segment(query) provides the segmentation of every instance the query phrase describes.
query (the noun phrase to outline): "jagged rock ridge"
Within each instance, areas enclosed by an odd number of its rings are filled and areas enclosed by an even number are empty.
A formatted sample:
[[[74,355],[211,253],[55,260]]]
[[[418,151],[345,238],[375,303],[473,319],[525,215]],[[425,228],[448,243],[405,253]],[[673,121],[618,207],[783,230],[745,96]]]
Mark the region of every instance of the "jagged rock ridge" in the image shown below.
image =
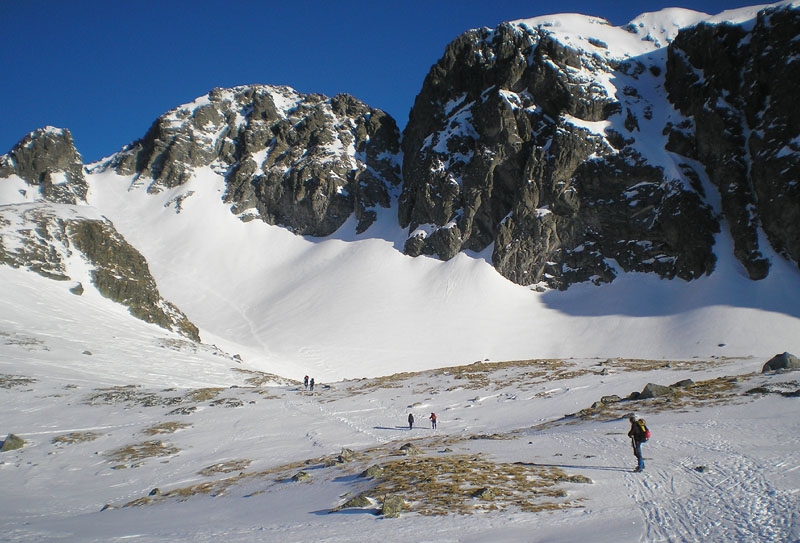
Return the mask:
[[[446,260],[462,250],[480,251],[492,246],[492,261],[500,273],[518,283],[564,288],[577,281],[612,281],[618,268],[690,280],[713,271],[716,258],[712,249],[721,218],[729,220],[738,256],[754,280],[766,276],[768,265],[758,252],[757,228],[763,225],[775,247],[796,261],[796,230],[789,225],[800,209],[796,188],[798,157],[795,133],[797,108],[788,102],[796,72],[798,10],[785,7],[763,11],[751,29],[744,25],[703,25],[682,30],[653,28],[645,15],[623,28],[614,28],[601,19],[579,16],[524,21],[469,32],[454,40],[427,76],[403,135],[404,183],[399,205],[400,224],[410,231],[405,250],[409,255],[434,254]],[[710,189],[723,192],[721,209],[716,209]],[[780,79],[769,76],[768,66],[779,66]],[[754,154],[764,157],[748,169],[748,158]],[[733,104],[714,107],[721,99],[729,99]],[[743,93],[734,92],[740,85],[750,90]]]
[[[256,85],[225,89],[216,89],[192,103],[172,110],[158,119],[144,138],[130,145],[101,167],[112,168],[122,175],[134,175],[141,180],[150,180],[149,189],[154,191],[183,184],[197,168],[211,167],[226,177],[227,187],[225,201],[231,204],[232,211],[247,220],[257,217],[304,235],[325,236],[334,232],[354,213],[358,221],[358,231],[363,232],[375,221],[377,207],[389,208],[394,188],[400,184],[399,130],[391,117],[345,94],[329,98],[319,94],[303,95],[287,87]]]
[[[46,127],[28,134],[7,154],[0,156],[0,179],[15,175],[25,181],[31,188],[22,190],[31,190],[46,200],[57,203],[75,204],[85,201],[88,188],[86,181],[82,159],[75,147],[70,130]]]
[[[53,280],[71,282],[70,291],[80,296],[86,288],[75,275],[88,268],[90,281],[103,296],[127,307],[133,316],[199,341],[199,331],[177,307],[162,298],[144,257],[117,232],[113,225],[85,202],[87,187],[79,157],[69,131],[49,128],[33,132],[25,138],[8,154],[0,158],[0,176],[7,185],[16,184],[18,195],[17,201],[0,206],[0,263],[16,268],[25,268]]]
[[[753,21],[706,23],[707,15],[677,9],[641,16],[625,27],[613,27],[599,18],[567,15],[521,21],[470,31],[453,41],[425,79],[401,139],[393,118],[349,96],[304,95],[286,87],[257,85],[216,90],[159,117],[145,136],[96,166],[94,172],[112,169],[155,192],[185,184],[201,168],[211,168],[225,179],[224,200],[241,220],[261,219],[304,235],[328,236],[355,215],[359,234],[368,231],[379,207],[391,208],[396,197],[400,226],[409,230],[404,252],[448,259],[461,251],[490,251],[498,272],[518,284],[565,288],[579,281],[610,282],[622,269],[690,280],[712,272],[716,262],[713,240],[722,227],[731,229],[736,256],[754,280],[770,273],[763,240],[795,263],[800,258],[798,109],[792,99],[792,83],[798,79],[800,11],[789,3],[763,9]],[[25,140],[0,159],[0,178],[15,176],[48,201],[76,204],[86,198],[87,185],[69,132],[47,129],[38,135],[39,145]]]
[[[690,120],[680,127],[671,127],[668,149],[700,161],[721,196],[722,211],[730,226],[735,243],[735,253],[754,280],[767,276],[769,263],[760,250],[759,229],[763,229],[773,248],[795,261],[800,261],[800,164],[798,132],[800,125],[800,109],[797,105],[796,82],[800,80],[800,42],[797,38],[800,27],[800,10],[775,7],[760,11],[751,28],[730,24],[701,24],[681,32],[668,49],[667,77],[665,83],[670,99]]]

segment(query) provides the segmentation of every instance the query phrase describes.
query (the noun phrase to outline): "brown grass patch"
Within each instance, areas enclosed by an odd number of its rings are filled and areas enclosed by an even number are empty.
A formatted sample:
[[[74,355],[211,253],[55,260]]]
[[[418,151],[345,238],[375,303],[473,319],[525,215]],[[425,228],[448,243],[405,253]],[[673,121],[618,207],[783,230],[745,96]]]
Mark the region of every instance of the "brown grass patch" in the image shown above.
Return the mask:
[[[90,442],[96,440],[100,435],[90,431],[85,432],[73,432],[57,436],[52,439],[51,442],[56,445],[68,445],[86,442]]]
[[[87,398],[86,402],[90,405],[109,405],[122,404],[135,405],[144,407],[169,406],[181,403],[183,401],[181,397],[169,396],[170,397],[161,396],[153,392],[142,391],[138,385],[127,385],[98,389]]]
[[[410,379],[418,377],[427,378],[436,378],[436,385],[432,386],[425,383],[418,385],[423,388],[414,390],[415,394],[435,393],[441,386],[450,391],[458,389],[499,389],[507,387],[534,384],[534,381],[564,379],[591,372],[587,369],[575,369],[566,361],[554,359],[532,359],[530,360],[495,362],[476,362],[472,364],[448,367],[418,372],[406,372],[365,380],[363,384],[351,387],[348,392],[352,394],[366,393],[379,388],[402,388]],[[509,370],[506,376],[502,370]]]
[[[179,488],[134,500],[125,506],[149,505],[171,499],[184,501],[198,495],[222,496],[230,487],[247,481],[270,480],[272,484],[289,482],[301,470],[307,470],[309,466],[328,469],[343,470],[350,474],[364,472],[369,462],[378,462],[370,472],[374,478],[363,478],[362,483],[371,487],[364,492],[357,491],[379,504],[388,495],[400,496],[406,503],[405,511],[426,515],[471,514],[481,511],[515,509],[532,512],[545,511],[579,506],[578,502],[568,500],[566,492],[560,485],[572,482],[591,482],[573,479],[557,467],[517,463],[497,463],[478,455],[455,454],[432,457],[422,454],[407,456],[400,450],[388,451],[384,445],[354,453],[345,449],[341,454],[296,462],[257,472],[245,472],[251,461],[246,459],[232,460],[208,466],[199,472],[203,476],[232,473],[236,475]],[[248,495],[260,495],[265,490],[256,490]],[[307,483],[314,484],[314,476]]]
[[[250,376],[245,379],[245,383],[254,387],[260,387],[268,385],[282,385],[299,386],[301,381],[292,380],[274,374],[252,370],[237,368],[233,368],[233,371]]]
[[[399,495],[406,501],[406,510],[428,516],[454,514],[470,514],[480,511],[516,508],[526,511],[541,511],[575,506],[566,499],[566,492],[557,485],[568,480],[568,476],[558,468],[528,465],[519,463],[500,463],[489,461],[478,455],[450,455],[439,457],[410,457],[384,463],[376,485],[364,494],[377,500],[387,495]]]
[[[627,371],[635,371],[644,372],[661,369],[701,371],[721,365],[736,358],[720,357],[720,358],[696,360],[662,360],[640,359],[629,359],[621,358],[607,359],[601,363],[602,365]]]
[[[199,495],[207,495],[212,494],[214,487],[214,483],[210,482],[206,482],[170,491],[164,494],[156,493],[133,500],[123,505],[123,507],[139,507],[153,504],[162,501],[166,498],[176,499],[179,501],[185,501],[194,496]]]
[[[457,383],[451,388],[483,389],[492,386],[496,389],[503,388],[511,385],[528,384],[533,381],[545,378],[549,380],[561,379],[569,366],[566,361],[555,359],[532,359],[528,360],[496,362],[478,362],[468,365],[443,368],[430,371],[431,375],[438,377],[451,376]],[[497,374],[505,370],[511,370],[507,376]],[[585,369],[574,373],[574,375],[585,373]]]
[[[49,349],[43,341],[37,338],[23,335],[21,334],[11,334],[4,332],[0,332],[0,337],[4,337],[3,344],[11,346],[17,346],[25,349],[29,351],[49,351]]]
[[[222,473],[241,472],[247,468],[252,462],[250,459],[241,459],[239,460],[233,460],[212,465],[205,468],[198,473],[201,475],[206,476],[210,476]]]
[[[187,401],[196,403],[213,400],[217,398],[224,388],[203,388],[192,390],[186,393],[185,397]]]
[[[159,423],[144,430],[143,433],[150,436],[174,433],[179,430],[191,427],[191,423],[168,421],[167,422]]]
[[[656,412],[668,410],[678,410],[746,401],[743,385],[757,374],[746,374],[738,376],[726,376],[697,382],[685,387],[670,387],[670,394],[666,396],[647,399],[624,399],[618,402],[604,404],[598,401],[592,406],[578,412],[571,418],[571,422],[578,422],[589,419],[598,420],[613,420],[625,417],[628,413],[645,409],[649,412]]]
[[[164,442],[159,440],[153,440],[130,445],[113,450],[108,455],[112,462],[116,462],[115,469],[130,467],[138,467],[146,460],[151,458],[172,456],[178,453],[179,449]]]
[[[36,379],[16,375],[12,375],[0,374],[0,388],[9,389],[17,387],[27,386],[36,382]]]
[[[778,383],[770,383],[747,390],[747,395],[760,394],[764,395],[769,394],[777,394],[786,397],[800,397],[800,381],[794,380],[796,381],[790,381]]]

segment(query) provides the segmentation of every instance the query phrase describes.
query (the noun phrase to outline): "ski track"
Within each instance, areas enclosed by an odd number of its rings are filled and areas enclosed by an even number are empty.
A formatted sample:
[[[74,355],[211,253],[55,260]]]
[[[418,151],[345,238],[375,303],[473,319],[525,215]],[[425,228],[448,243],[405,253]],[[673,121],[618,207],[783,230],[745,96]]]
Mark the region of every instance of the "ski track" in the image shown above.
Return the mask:
[[[367,436],[377,444],[381,444],[392,440],[392,437],[386,437],[380,436],[368,425],[360,424],[345,415],[352,411],[337,411],[327,408],[324,403],[315,393],[298,390],[298,398],[285,400],[285,409],[290,411],[301,409],[308,413],[312,411],[316,417],[317,413],[327,420],[329,420],[339,425],[344,425],[355,433]],[[323,444],[317,440],[317,435],[313,435],[306,434],[316,447]],[[382,407],[376,407],[372,409],[362,409],[351,412],[377,411]]]
[[[657,460],[648,458],[647,444],[644,451],[648,466],[644,474],[631,473],[627,476],[626,483],[644,518],[647,528],[640,540],[644,542],[684,542],[709,541],[753,542],[758,541],[798,541],[798,503],[796,492],[777,490],[764,474],[764,459],[744,455],[718,434],[712,434],[710,442],[703,445],[685,442],[680,445],[683,450],[699,447],[698,455],[678,461],[677,469],[675,465],[660,466]],[[699,457],[716,459],[704,473],[695,469],[700,463]]]

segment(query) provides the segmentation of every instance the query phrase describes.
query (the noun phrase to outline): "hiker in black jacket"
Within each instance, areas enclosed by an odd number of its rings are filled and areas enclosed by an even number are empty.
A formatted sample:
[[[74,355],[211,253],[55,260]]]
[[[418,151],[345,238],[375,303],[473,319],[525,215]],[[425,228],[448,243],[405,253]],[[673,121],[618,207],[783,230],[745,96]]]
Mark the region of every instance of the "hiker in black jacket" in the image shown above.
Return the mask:
[[[631,428],[627,434],[631,439],[634,453],[638,461],[638,466],[634,471],[639,472],[643,471],[645,466],[641,448],[641,444],[647,440],[647,429],[644,420],[638,417],[634,414],[630,414],[629,420],[631,423]]]
[[[414,419],[413,414],[409,413],[408,418],[409,429],[411,430],[413,427]]]

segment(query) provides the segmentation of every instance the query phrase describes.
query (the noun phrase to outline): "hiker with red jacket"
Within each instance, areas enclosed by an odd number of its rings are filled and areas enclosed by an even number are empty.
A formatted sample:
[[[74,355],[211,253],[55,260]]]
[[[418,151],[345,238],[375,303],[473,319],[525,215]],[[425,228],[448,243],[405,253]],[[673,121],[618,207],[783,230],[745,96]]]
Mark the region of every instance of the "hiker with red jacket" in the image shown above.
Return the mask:
[[[649,430],[648,430],[644,420],[634,414],[630,414],[629,419],[631,427],[627,435],[631,438],[634,454],[638,461],[638,467],[633,471],[638,472],[643,471],[645,466],[641,448],[641,444],[649,439]]]

